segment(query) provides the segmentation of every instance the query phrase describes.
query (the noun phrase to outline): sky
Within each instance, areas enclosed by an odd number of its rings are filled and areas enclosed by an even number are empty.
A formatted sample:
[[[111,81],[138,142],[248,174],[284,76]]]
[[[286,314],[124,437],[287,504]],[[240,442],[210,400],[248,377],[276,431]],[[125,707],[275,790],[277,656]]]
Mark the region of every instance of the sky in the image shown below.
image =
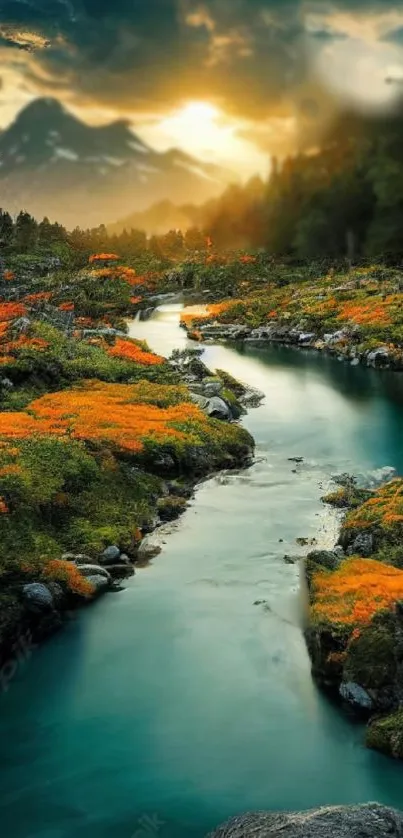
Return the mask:
[[[244,177],[267,171],[271,156],[292,153],[312,144],[340,110],[350,107],[375,113],[393,107],[403,88],[403,3],[382,0],[183,0],[0,0],[0,128],[6,126],[23,106],[36,96],[54,96],[92,125],[124,117],[131,122],[140,136],[160,151],[175,146],[209,161],[227,165]]]

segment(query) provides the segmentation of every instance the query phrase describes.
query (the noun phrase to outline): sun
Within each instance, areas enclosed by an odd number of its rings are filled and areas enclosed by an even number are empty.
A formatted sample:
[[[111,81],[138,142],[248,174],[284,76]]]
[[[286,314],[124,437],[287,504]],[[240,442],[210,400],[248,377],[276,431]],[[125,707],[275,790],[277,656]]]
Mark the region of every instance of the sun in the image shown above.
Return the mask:
[[[197,100],[190,99],[169,112],[155,125],[147,133],[143,131],[142,136],[152,145],[161,149],[178,148],[197,158],[238,170],[243,169],[251,174],[262,168],[267,166],[267,162],[254,146],[242,137],[242,121],[226,113],[224,109],[208,100]]]
[[[218,118],[220,114],[220,112],[217,107],[207,102],[199,101],[194,101],[185,105],[181,112],[182,119],[185,119],[198,124],[203,124],[210,123]]]

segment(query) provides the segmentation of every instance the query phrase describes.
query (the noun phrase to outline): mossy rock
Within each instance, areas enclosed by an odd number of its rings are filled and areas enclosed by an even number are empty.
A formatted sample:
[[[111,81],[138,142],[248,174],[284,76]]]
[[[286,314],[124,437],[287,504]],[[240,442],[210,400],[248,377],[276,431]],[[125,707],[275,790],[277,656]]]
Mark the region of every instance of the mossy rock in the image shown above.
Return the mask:
[[[399,759],[403,759],[403,709],[402,709],[386,717],[376,719],[370,723],[367,729],[366,736],[366,741],[367,747],[377,750],[389,756]]]
[[[159,499],[157,506],[158,511],[161,521],[168,522],[174,520],[180,516],[183,513],[187,506],[187,499],[183,497],[173,496]]]
[[[354,639],[349,643],[343,675],[344,680],[355,682],[368,691],[381,691],[380,700],[387,703],[393,701],[394,686],[397,672],[395,631],[396,631],[396,618],[392,612],[383,612],[375,616],[370,625],[362,629],[358,637]]]

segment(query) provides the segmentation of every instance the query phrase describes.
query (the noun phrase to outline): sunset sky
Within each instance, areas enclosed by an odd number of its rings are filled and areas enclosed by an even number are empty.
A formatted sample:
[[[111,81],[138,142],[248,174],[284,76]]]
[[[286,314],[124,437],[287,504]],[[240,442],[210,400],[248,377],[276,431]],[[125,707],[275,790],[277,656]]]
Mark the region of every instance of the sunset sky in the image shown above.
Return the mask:
[[[1,77],[0,128],[8,124],[18,110],[36,95],[57,97],[87,122],[100,123],[122,117],[129,118],[142,138],[161,151],[173,145],[206,159],[225,164],[245,175],[266,171],[270,155],[294,151],[312,140],[345,105],[372,111],[390,108],[403,91],[403,4],[378,0],[204,0],[29,0],[0,0],[0,73]]]

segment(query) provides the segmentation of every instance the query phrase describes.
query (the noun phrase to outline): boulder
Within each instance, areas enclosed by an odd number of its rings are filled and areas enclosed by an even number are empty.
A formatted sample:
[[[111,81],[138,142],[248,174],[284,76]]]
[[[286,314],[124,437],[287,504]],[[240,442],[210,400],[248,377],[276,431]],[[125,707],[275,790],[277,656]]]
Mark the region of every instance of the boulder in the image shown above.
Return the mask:
[[[307,556],[307,560],[321,566],[326,569],[332,571],[337,569],[342,559],[342,550],[341,552],[334,550],[313,550]]]
[[[239,815],[210,834],[209,838],[385,838],[386,834],[390,838],[403,838],[403,813],[389,807],[374,803],[355,806],[330,806],[299,813],[278,813],[262,812]]]
[[[54,598],[48,587],[42,583],[31,583],[24,585],[22,590],[23,596],[27,603],[37,609],[45,609],[43,610],[53,609],[54,605]]]
[[[108,584],[111,580],[111,575],[106,568],[93,564],[84,564],[79,566],[79,571],[83,577],[88,578],[96,574],[106,580]]]
[[[120,555],[120,549],[115,545],[111,545],[104,550],[101,557],[102,564],[106,564],[109,562],[114,564]]]
[[[62,560],[69,561],[74,561],[77,565],[84,564],[91,564],[93,560],[91,557],[85,554],[80,554],[66,553],[62,555]]]
[[[370,696],[366,690],[358,684],[350,681],[346,683],[342,683],[339,690],[340,696],[355,709],[366,712],[370,712],[373,707],[373,702]]]
[[[141,562],[148,561],[152,559],[161,553],[161,547],[153,543],[147,539],[143,539],[138,549],[137,560]]]
[[[367,363],[368,366],[377,367],[383,367],[388,366],[390,361],[389,348],[386,346],[381,346],[376,349],[368,353],[366,357]]]
[[[374,551],[373,535],[369,532],[360,532],[349,547],[347,551],[348,555],[358,555],[364,557],[369,557]]]
[[[94,575],[89,575],[86,577],[88,582],[94,587],[94,596],[98,595],[106,591],[111,585],[111,581],[105,578],[104,576],[97,573],[92,574]]]
[[[204,396],[195,392],[190,392],[190,397],[195,404],[203,410],[204,410],[208,409],[209,399]]]
[[[206,410],[207,410],[207,414],[211,417],[219,419],[224,421],[228,421],[232,419],[232,414],[230,409],[225,401],[217,396],[215,396],[209,400]]]

